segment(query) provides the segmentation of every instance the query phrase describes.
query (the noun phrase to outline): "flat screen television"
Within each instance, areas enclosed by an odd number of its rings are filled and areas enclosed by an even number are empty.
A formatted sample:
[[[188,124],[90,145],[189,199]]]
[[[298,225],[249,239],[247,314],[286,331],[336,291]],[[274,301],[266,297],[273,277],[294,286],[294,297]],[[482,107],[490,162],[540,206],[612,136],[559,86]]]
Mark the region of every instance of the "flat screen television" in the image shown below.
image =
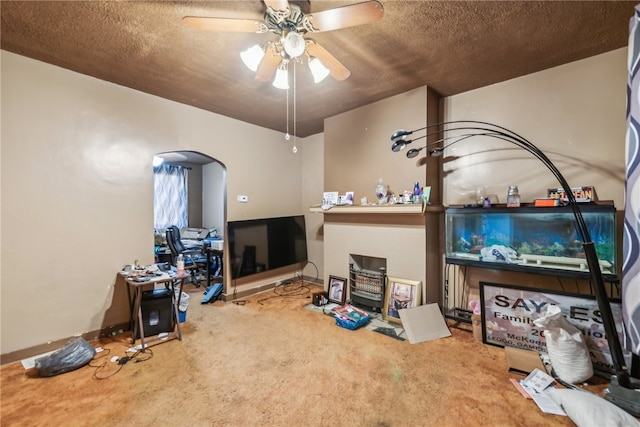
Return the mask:
[[[226,239],[228,243],[229,255],[231,263],[232,277],[233,279],[300,263],[308,260],[306,234],[306,228],[304,215],[237,221],[228,222]]]

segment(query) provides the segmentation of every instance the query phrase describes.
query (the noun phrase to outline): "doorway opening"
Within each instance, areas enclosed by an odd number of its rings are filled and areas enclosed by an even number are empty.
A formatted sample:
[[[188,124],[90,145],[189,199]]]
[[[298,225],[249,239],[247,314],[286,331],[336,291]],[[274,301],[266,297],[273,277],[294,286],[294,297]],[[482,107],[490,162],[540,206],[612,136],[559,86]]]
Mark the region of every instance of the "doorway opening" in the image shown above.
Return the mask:
[[[181,230],[181,238],[186,245],[195,248],[203,248],[205,243],[210,243],[211,239],[216,239],[216,246],[221,248],[226,228],[226,166],[212,157],[200,152],[184,150],[158,153],[154,157],[154,253],[156,262],[175,264],[174,254],[172,254],[166,240],[166,229],[174,225]]]

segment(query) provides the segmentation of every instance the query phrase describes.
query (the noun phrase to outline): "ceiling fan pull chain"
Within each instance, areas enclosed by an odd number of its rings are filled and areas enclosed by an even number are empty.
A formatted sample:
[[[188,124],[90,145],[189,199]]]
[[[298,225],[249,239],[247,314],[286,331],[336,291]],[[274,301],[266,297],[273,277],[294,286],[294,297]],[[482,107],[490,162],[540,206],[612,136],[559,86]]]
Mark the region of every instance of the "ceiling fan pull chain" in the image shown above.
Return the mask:
[[[288,141],[290,139],[289,128],[289,89],[286,89],[286,130],[285,139]]]
[[[296,73],[296,65],[297,61],[293,61],[293,146],[292,151],[294,154],[297,153],[296,141],[297,131],[297,125],[296,106],[297,102],[296,89],[296,80],[297,82]]]

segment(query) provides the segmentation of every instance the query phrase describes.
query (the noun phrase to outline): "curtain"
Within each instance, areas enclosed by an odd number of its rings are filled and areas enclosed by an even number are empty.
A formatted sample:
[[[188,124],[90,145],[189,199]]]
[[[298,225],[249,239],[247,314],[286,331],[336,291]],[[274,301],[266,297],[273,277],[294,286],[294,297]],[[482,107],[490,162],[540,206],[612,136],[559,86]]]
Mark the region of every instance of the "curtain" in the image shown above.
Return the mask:
[[[186,169],[180,166],[168,165],[161,165],[154,168],[154,227],[157,232],[161,232],[173,224],[182,229],[188,225],[187,214],[187,178]]]
[[[630,21],[630,32],[628,48],[627,118],[626,153],[626,176],[623,242],[622,284],[622,300],[624,331],[624,347],[635,354],[640,356],[640,152],[640,27],[640,6],[636,6],[635,14]]]

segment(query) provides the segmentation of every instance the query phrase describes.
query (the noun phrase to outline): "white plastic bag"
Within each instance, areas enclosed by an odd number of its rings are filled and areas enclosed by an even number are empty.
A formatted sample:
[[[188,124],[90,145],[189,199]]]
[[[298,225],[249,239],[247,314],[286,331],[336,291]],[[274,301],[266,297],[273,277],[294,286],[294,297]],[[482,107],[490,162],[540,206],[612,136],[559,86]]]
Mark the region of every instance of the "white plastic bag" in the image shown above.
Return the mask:
[[[547,305],[546,310],[539,319],[534,320],[534,324],[543,329],[549,358],[556,375],[561,379],[572,384],[585,381],[593,376],[593,367],[588,349],[581,331],[573,325],[563,316],[559,307],[554,305]]]
[[[180,292],[179,288],[175,288],[175,294],[176,302],[180,297],[180,303],[178,309],[182,312],[186,312],[189,304],[189,296],[190,295],[185,292],[180,293]]]

